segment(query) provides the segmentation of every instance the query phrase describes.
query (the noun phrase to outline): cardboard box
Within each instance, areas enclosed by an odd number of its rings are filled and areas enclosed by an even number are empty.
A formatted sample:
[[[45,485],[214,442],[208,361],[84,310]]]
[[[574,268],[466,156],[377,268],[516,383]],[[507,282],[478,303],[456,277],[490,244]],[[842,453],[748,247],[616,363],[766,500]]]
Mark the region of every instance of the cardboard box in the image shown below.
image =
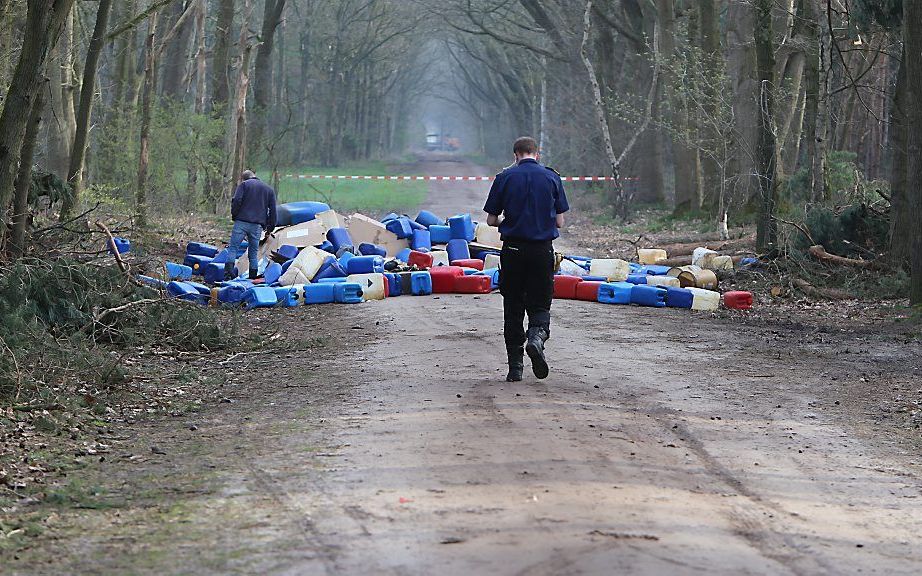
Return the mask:
[[[355,246],[365,243],[375,244],[386,249],[388,257],[392,257],[409,246],[408,239],[401,240],[393,233],[387,230],[384,224],[376,220],[361,214],[355,213],[348,219],[347,226]]]

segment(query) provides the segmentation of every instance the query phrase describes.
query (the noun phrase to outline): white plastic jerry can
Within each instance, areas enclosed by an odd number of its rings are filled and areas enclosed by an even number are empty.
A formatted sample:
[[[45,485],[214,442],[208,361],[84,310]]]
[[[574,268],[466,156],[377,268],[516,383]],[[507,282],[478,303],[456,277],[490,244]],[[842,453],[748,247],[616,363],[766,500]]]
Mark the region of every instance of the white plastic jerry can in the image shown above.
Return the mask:
[[[347,282],[354,283],[361,285],[365,300],[381,300],[385,299],[387,292],[385,288],[385,278],[383,274],[379,273],[371,273],[367,274],[356,274],[347,276]]]
[[[678,277],[655,275],[649,275],[646,277],[647,285],[663,287],[681,287],[680,281]]]
[[[638,261],[642,264],[647,265],[656,264],[658,261],[667,259],[667,251],[660,249],[637,249]]]
[[[484,269],[501,268],[501,257],[496,254],[487,254],[485,258],[484,265]]]
[[[433,259],[432,267],[445,266],[449,266],[450,262],[448,252],[443,250],[436,250],[429,253],[432,255]]]
[[[686,288],[693,293],[693,298],[692,309],[697,310],[712,311],[718,309],[721,299],[720,293],[715,291],[692,287]]]
[[[626,280],[630,273],[630,267],[628,262],[618,259],[593,259],[591,262],[589,276],[604,277],[610,282],[621,282]]]
[[[502,243],[498,228],[490,226],[485,223],[479,223],[476,228],[475,239],[477,243],[493,247],[501,247]]]
[[[301,250],[301,251],[286,271],[279,279],[279,283],[284,286],[288,286],[298,284],[306,284],[310,282],[321,268],[326,259],[331,256],[329,253],[312,246],[308,246]]]

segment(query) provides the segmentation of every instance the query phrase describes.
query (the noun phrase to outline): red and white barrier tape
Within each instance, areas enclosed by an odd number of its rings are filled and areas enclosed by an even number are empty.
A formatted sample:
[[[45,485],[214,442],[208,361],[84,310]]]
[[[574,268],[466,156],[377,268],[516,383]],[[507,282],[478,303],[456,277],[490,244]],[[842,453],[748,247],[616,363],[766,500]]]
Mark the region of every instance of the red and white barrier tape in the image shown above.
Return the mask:
[[[323,175],[285,174],[285,178],[333,180],[356,180],[399,181],[473,181],[486,182],[494,180],[495,176],[384,176],[362,175]],[[585,181],[589,182],[596,181],[613,181],[614,177],[598,176],[562,176],[561,180],[566,182]],[[623,181],[630,181],[637,180],[636,178],[622,178]]]

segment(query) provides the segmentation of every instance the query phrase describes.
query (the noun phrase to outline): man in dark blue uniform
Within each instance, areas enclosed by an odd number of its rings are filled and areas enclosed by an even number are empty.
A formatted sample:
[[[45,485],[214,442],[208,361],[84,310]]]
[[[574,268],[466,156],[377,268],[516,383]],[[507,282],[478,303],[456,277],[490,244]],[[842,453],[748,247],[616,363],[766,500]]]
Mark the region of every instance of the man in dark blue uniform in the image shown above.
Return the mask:
[[[550,334],[550,308],[553,295],[555,260],[553,241],[559,236],[558,229],[563,226],[563,214],[570,209],[559,173],[538,163],[538,147],[534,138],[524,137],[516,140],[513,147],[516,163],[496,176],[484,208],[489,226],[498,226],[503,244],[501,256],[500,291],[504,298],[504,334],[509,366],[507,381],[521,381],[523,373],[525,352],[529,354],[535,376],[540,379],[546,378],[549,372],[544,353],[544,345]],[[528,316],[528,329],[526,334],[523,323],[526,312]]]
[[[253,171],[245,170],[241,176],[241,182],[237,187],[231,203],[231,213],[234,223],[229,248],[235,259],[244,238],[248,241],[249,280],[257,278],[259,242],[264,229],[268,236],[274,229],[277,221],[276,198],[275,192],[270,186],[259,179]],[[231,279],[234,263],[232,258],[225,266],[225,279]]]

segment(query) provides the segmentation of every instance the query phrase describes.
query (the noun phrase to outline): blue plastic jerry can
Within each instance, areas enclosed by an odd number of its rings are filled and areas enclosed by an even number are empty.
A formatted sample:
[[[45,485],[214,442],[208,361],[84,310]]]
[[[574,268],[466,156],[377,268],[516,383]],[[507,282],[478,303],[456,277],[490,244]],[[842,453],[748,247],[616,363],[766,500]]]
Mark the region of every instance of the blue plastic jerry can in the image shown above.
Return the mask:
[[[244,280],[238,281],[230,282],[218,290],[217,298],[219,302],[227,304],[236,304],[242,302],[245,294],[249,289],[253,287],[253,283]]]
[[[499,286],[499,276],[500,272],[499,268],[491,268],[483,270],[483,271],[478,274],[489,276],[491,279],[491,289],[496,290]]]
[[[275,306],[278,302],[278,300],[275,289],[263,286],[256,286],[249,289],[244,293],[242,302],[245,308],[249,309]]]
[[[334,253],[345,247],[353,247],[354,243],[351,236],[346,228],[336,227],[338,228],[332,228],[326,232],[326,238],[332,245]]]
[[[197,282],[187,281],[186,283],[194,288],[201,294],[210,297],[211,293],[211,288],[203,284]]]
[[[383,267],[384,261],[382,257],[378,256],[356,256],[347,261],[346,270],[350,275],[357,274],[374,273]]]
[[[335,300],[335,288],[339,283],[319,283],[304,285],[304,303],[309,305],[312,304],[320,304],[333,303]]]
[[[653,265],[645,265],[644,268],[645,273],[649,275],[655,275],[660,276],[667,275],[671,268],[669,266]]]
[[[114,237],[109,246],[109,252],[114,254],[116,251],[120,254],[129,252],[131,248],[130,240],[120,237]]]
[[[449,218],[448,222],[451,232],[451,239],[461,239],[469,242],[475,239],[475,229],[471,215],[467,214],[457,215]]]
[[[167,276],[170,280],[186,280],[191,279],[193,272],[191,267],[185,265],[172,262],[166,262],[165,265]]]
[[[325,279],[329,279],[344,278],[347,274],[345,269],[338,260],[330,256],[324,263],[314,277],[313,281],[318,282]]]
[[[631,274],[638,274],[642,273],[641,270],[643,269],[643,265],[636,263],[630,262],[628,263],[629,269]]]
[[[289,245],[280,245],[276,251],[278,254],[287,260],[292,260],[290,259],[296,258],[299,253],[299,249],[295,246]]]
[[[184,259],[183,264],[192,268],[193,274],[201,275],[203,266],[211,262],[213,258],[195,254],[187,254]]]
[[[212,261],[203,267],[203,272],[204,281],[210,283],[216,283],[224,281],[225,277],[225,265],[222,261],[221,263]],[[237,268],[232,268],[232,276],[237,278],[238,274]]]
[[[353,282],[347,282],[343,283],[334,284],[334,300],[336,303],[349,304],[354,304],[363,302],[364,298],[363,290],[361,284]]]
[[[342,269],[347,269],[347,265],[348,261],[355,257],[355,254],[349,252],[345,252],[340,255],[338,259],[340,264],[344,268]]]
[[[647,275],[643,274],[630,274],[627,278],[626,282],[636,285],[643,284],[647,284]]]
[[[398,274],[390,273],[383,273],[387,280],[388,292],[387,297],[395,297],[403,295],[402,287],[400,279]]]
[[[433,225],[439,225],[443,224],[444,220],[440,219],[438,216],[431,212],[426,210],[421,210],[416,217],[415,221],[421,225],[427,228],[431,227]]]
[[[381,256],[382,258],[387,256],[387,250],[380,246],[374,244],[368,243],[361,243],[359,247],[359,254],[367,256]]]
[[[263,274],[265,283],[267,286],[276,283],[283,273],[281,264],[273,262],[267,266]]]
[[[599,288],[599,292],[598,301],[602,303],[611,304],[627,305],[631,303],[631,296],[635,284],[627,282],[618,282],[614,283],[604,283]]]
[[[315,245],[319,249],[335,255],[337,251],[335,249],[333,244],[329,240],[324,240],[321,244]],[[344,246],[344,250],[349,248],[345,247]]]
[[[185,300],[196,302],[207,305],[209,297],[201,294],[195,287],[185,282],[173,281],[167,285],[167,292],[172,296]]]
[[[298,287],[294,286],[286,286],[284,287],[278,287],[274,288],[277,300],[279,305],[285,307],[294,307],[299,305],[302,303],[303,295],[303,288],[301,289],[300,296]]]
[[[229,261],[235,261],[236,257],[232,256],[228,248],[222,250],[213,258],[212,263],[218,263],[222,264]]]
[[[138,275],[137,278],[139,281],[149,286],[159,289],[165,289],[168,283],[160,279],[144,275]]]
[[[397,253],[396,259],[401,262],[406,263],[409,261],[410,253],[413,251],[409,248],[406,248]]]
[[[429,272],[420,271],[410,273],[411,291],[414,296],[431,295],[433,290],[432,278]]]
[[[452,239],[451,228],[447,225],[434,225],[429,228],[431,244],[447,244]]]
[[[186,249],[186,255],[200,255],[209,258],[213,258],[218,255],[219,249],[212,245],[199,242],[188,242]]]
[[[665,288],[655,286],[641,285],[634,285],[631,291],[631,303],[642,306],[657,307],[666,307],[665,299],[667,292]]]
[[[381,218],[381,222],[386,224],[386,223],[397,219],[400,217],[397,213],[391,212]]]
[[[693,304],[694,296],[693,292],[685,288],[667,287],[666,290],[667,291],[665,299],[666,306],[674,308],[678,308],[691,309]]]
[[[595,276],[584,276],[582,281],[593,282],[606,282],[609,280],[605,277]]]
[[[468,242],[462,239],[451,239],[447,245],[447,249],[449,261],[452,262],[459,260],[463,260],[470,259],[470,254]]]
[[[410,237],[413,233],[413,229],[408,218],[404,217],[400,217],[396,219],[386,222],[386,228],[397,236],[398,239],[405,239]]]
[[[411,241],[411,248],[418,251],[431,249],[432,244],[430,231],[426,229],[422,229],[420,230],[414,230]]]
[[[317,279],[315,276],[314,283],[325,284],[330,284],[343,283],[348,281],[347,277],[343,276],[344,277],[330,277]]]

